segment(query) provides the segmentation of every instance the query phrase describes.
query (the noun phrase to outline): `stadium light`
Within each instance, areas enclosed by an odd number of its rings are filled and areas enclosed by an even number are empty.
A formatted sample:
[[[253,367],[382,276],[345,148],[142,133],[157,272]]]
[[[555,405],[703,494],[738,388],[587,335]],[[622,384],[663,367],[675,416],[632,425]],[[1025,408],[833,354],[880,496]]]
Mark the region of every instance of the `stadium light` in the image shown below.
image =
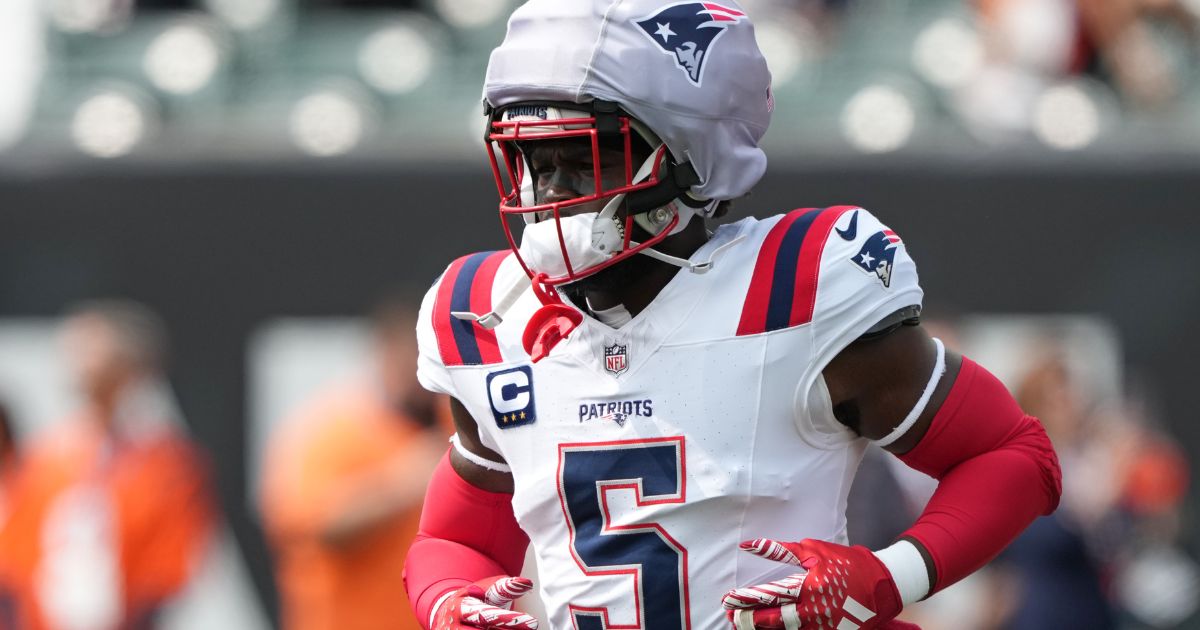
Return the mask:
[[[359,49],[358,64],[359,73],[368,84],[382,92],[393,94],[402,94],[412,91],[424,83],[432,73],[437,56],[434,44],[428,34],[430,25],[419,25],[417,21],[404,20],[381,27],[366,38]]]
[[[289,130],[293,141],[299,149],[312,156],[329,157],[345,154],[355,148],[364,136],[368,122],[367,111],[360,98],[353,97],[348,91],[334,88],[325,88],[311,93],[300,99],[292,110],[289,121]]]
[[[280,8],[280,0],[205,0],[205,4],[212,13],[235,29],[242,31],[250,31],[255,30],[267,24],[278,12]]]
[[[1102,118],[1100,109],[1096,101],[1080,86],[1073,84],[1059,84],[1048,88],[1038,98],[1033,107],[1033,130],[1036,137],[1046,145],[1059,150],[1078,150],[1093,144],[1100,135]]]
[[[436,11],[447,23],[457,28],[477,28],[497,22],[500,17],[508,14],[511,3],[507,0],[436,0],[435,5]]]
[[[984,48],[978,33],[970,26],[957,18],[942,18],[930,23],[918,36],[912,49],[912,62],[920,75],[932,84],[945,89],[957,88],[965,85],[978,73],[984,62]]]
[[[103,158],[116,158],[130,153],[148,134],[150,126],[150,114],[144,98],[139,98],[132,88],[106,88],[95,93],[83,101],[74,113],[71,126],[71,135],[74,142],[81,151],[93,156]]]
[[[1121,603],[1137,618],[1155,628],[1179,627],[1200,608],[1200,567],[1183,552],[1170,546],[1160,544],[1141,551],[1121,573],[1117,580],[1116,589]]]
[[[132,12],[133,4],[132,0],[51,0],[48,4],[48,13],[51,23],[62,32],[79,34],[104,32],[109,33],[121,30],[128,22]]]
[[[146,50],[143,60],[143,69],[153,85],[163,91],[178,95],[194,94],[210,83],[223,61],[223,50],[211,28],[195,22],[186,22],[171,26],[155,37]]]
[[[841,126],[844,137],[858,150],[868,153],[882,153],[894,151],[905,145],[911,137],[916,125],[916,112],[911,99],[898,89],[887,85],[875,84],[864,88],[851,97],[842,111]]]

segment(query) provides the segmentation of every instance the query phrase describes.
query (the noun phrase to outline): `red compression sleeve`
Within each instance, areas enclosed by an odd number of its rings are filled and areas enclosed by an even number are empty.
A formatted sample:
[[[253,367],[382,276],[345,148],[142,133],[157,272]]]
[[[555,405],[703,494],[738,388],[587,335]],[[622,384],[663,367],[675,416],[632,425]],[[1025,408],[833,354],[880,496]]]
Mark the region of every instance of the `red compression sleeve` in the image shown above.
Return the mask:
[[[934,562],[937,579],[930,594],[956,582],[989,562],[1037,517],[1055,511],[1061,492],[1061,474],[1055,452],[1039,420],[1024,413],[997,377],[964,356],[962,367],[950,392],[918,445],[899,458],[911,467],[941,480],[937,489],[919,519],[904,535],[917,540],[928,550]]]
[[[529,539],[518,525],[512,510],[512,494],[488,492],[471,485],[454,471],[448,455],[441,460],[431,477],[423,507],[418,534],[406,557],[404,573],[405,586],[417,618],[423,625],[427,624],[432,607],[443,594],[484,578],[499,575],[519,576]]]

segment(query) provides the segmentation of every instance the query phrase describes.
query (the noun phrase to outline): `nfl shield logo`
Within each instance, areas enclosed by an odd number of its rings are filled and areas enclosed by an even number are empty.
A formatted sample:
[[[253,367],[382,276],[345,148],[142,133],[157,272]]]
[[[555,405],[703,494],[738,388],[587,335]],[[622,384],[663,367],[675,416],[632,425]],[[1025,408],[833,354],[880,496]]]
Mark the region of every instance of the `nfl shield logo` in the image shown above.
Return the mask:
[[[616,376],[627,370],[627,345],[612,344],[614,345],[604,347],[604,352],[605,370]]]

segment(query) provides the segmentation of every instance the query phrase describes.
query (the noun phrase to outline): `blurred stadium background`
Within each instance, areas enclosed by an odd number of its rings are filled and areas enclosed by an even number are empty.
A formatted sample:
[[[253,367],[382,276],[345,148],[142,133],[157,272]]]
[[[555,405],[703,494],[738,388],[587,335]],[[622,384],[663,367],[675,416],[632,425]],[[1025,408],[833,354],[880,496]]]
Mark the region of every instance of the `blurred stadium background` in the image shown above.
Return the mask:
[[[362,369],[372,340],[363,316],[385,298],[415,302],[448,262],[462,253],[504,247],[483,147],[480,86],[489,51],[501,38],[513,0],[0,0],[0,403],[11,410],[17,451],[76,405],[58,341],[61,316],[79,301],[120,296],[145,303],[164,318],[171,342],[169,377],[180,418],[210,457],[221,514],[217,550],[161,625],[173,628],[258,628],[279,624],[280,605],[258,500],[263,457],[274,428],[321,389]],[[766,143],[772,167],[752,196],[738,202],[731,218],[849,202],[870,208],[903,235],[921,268],[928,319],[950,343],[992,366],[1028,407],[1037,407],[1064,457],[1068,492],[1059,520],[1038,531],[984,575],[912,611],[927,628],[1100,628],[1082,609],[1111,608],[1112,628],[1199,628],[1197,496],[1187,470],[1200,451],[1195,385],[1200,289],[1195,237],[1200,224],[1200,80],[1197,0],[744,0],[774,74],[775,116]],[[861,542],[887,538],[912,518],[927,485],[874,456],[865,463],[852,512]],[[1102,601],[1055,591],[1055,587],[1096,582]],[[1037,626],[1028,616],[1050,607],[1075,620]]]

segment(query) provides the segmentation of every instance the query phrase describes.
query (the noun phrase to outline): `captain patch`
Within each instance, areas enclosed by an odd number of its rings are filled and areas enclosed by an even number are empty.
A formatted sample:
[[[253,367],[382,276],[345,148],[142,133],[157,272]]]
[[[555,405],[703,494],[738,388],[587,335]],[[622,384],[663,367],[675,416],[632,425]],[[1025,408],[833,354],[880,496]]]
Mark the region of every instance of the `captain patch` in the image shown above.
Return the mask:
[[[528,365],[489,373],[486,379],[488,397],[496,424],[501,430],[534,423],[536,419],[536,412],[531,369]]]

